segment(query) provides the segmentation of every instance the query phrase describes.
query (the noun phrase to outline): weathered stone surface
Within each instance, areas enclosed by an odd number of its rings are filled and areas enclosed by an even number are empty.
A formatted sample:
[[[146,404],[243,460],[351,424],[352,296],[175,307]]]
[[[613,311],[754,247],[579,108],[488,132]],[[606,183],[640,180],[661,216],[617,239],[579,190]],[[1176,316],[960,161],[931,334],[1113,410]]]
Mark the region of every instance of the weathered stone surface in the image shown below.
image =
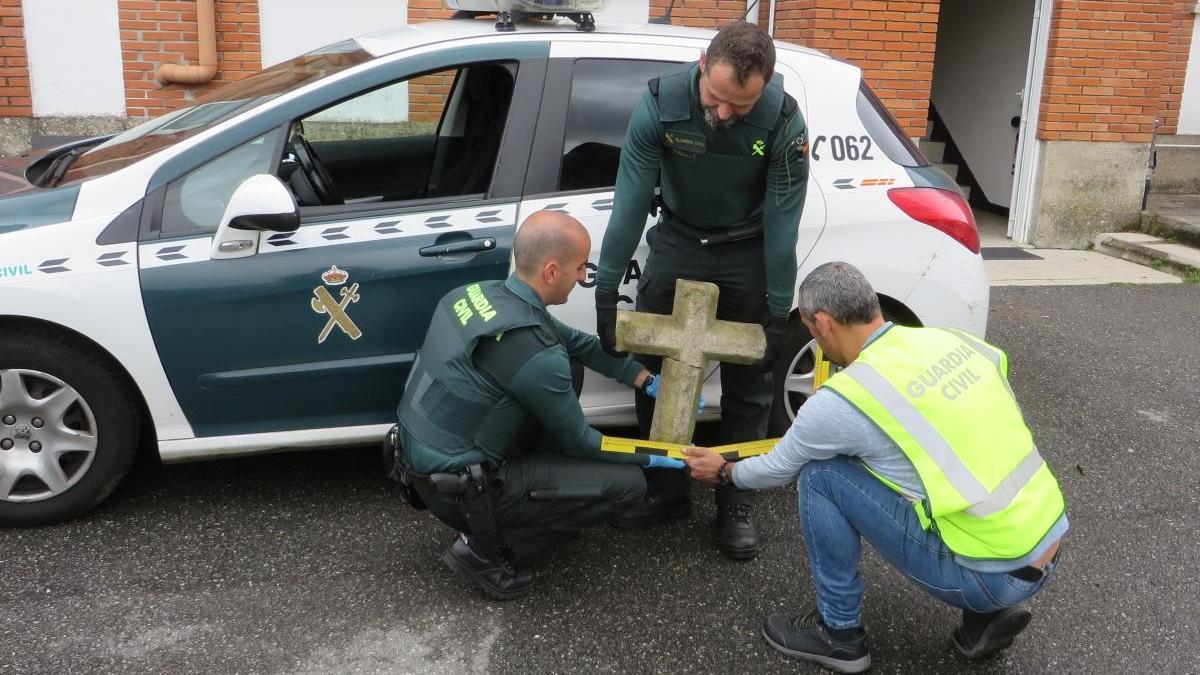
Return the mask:
[[[618,311],[616,333],[618,349],[635,353],[663,356],[660,386],[650,436],[651,440],[678,443],[690,443],[694,432],[697,407],[706,367],[712,361],[751,364],[761,360],[765,352],[765,336],[761,325],[716,320],[719,287],[710,283],[680,280],[676,285],[673,315],[663,315],[625,311]]]

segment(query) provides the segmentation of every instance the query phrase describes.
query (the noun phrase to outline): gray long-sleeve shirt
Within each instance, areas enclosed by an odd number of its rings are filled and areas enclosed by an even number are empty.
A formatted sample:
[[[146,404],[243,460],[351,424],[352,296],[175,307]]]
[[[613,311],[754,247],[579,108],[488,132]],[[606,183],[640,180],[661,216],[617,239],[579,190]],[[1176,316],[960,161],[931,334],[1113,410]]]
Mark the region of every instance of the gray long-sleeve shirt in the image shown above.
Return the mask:
[[[771,452],[743,460],[734,465],[732,475],[734,483],[741,488],[761,489],[785,485],[796,481],[805,464],[842,455],[854,457],[901,488],[908,499],[918,501],[925,498],[924,486],[914,466],[898,445],[856,408],[830,390],[820,389],[804,403],[791,427]],[[1031,553],[1018,560],[985,561],[956,557],[964,567],[985,572],[1003,572],[1021,568],[1035,561],[1067,532],[1069,525],[1065,513]],[[867,338],[868,345],[892,324],[887,323]]]

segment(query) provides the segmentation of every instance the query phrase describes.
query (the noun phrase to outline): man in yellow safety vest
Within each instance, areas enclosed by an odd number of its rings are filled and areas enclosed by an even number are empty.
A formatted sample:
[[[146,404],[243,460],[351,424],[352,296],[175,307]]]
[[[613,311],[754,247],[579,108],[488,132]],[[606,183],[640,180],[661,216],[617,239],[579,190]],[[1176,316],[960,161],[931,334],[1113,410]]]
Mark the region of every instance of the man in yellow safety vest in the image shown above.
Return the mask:
[[[819,266],[802,283],[799,293],[799,316],[831,362],[844,367],[805,403],[789,431],[770,453],[733,464],[707,449],[687,449],[693,479],[757,490],[798,481],[800,516],[817,596],[817,608],[799,616],[772,615],[765,618],[762,632],[769,645],[783,652],[843,672],[863,672],[871,663],[860,615],[864,584],[858,570],[862,538],[925,591],[963,611],[963,622],[952,634],[952,645],[968,659],[983,658],[1009,646],[1031,619],[1029,610],[1019,605],[1044,585],[1057,565],[1060,540],[1068,529],[1064,500],[1056,480],[1037,449],[1007,379],[1008,361],[1004,352],[966,333],[946,329],[901,327],[883,320],[876,294],[860,271],[847,263],[835,262]]]

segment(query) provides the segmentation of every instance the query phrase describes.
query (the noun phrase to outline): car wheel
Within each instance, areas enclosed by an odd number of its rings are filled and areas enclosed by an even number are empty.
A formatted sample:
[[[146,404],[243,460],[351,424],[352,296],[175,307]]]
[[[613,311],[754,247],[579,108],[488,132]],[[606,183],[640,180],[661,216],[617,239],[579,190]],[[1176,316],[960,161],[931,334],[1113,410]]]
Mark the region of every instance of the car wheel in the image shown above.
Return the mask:
[[[40,525],[65,520],[89,510],[105,499],[128,472],[135,454],[141,416],[125,374],[98,355],[89,354],[64,336],[25,331],[0,332],[0,525]]]
[[[782,436],[792,424],[799,409],[813,393],[816,342],[798,317],[792,317],[780,356],[773,373],[773,400],[769,424],[769,436],[774,437]]]

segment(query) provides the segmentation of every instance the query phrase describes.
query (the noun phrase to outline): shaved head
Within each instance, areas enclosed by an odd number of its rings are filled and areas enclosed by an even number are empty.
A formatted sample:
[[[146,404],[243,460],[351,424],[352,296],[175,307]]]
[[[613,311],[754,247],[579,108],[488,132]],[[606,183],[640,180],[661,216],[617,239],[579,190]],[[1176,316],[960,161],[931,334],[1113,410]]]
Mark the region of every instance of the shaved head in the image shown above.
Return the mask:
[[[517,276],[531,287],[547,305],[564,304],[574,287],[586,278],[588,259],[591,247],[590,235],[578,220],[562,212],[544,210],[533,213],[522,224],[516,235],[513,245],[513,253]]]
[[[562,212],[541,210],[532,214],[522,224],[514,240],[513,253],[517,272],[524,278],[530,278],[539,274],[546,263],[552,261],[565,262],[578,247],[581,237],[588,237],[586,230],[578,220]]]

